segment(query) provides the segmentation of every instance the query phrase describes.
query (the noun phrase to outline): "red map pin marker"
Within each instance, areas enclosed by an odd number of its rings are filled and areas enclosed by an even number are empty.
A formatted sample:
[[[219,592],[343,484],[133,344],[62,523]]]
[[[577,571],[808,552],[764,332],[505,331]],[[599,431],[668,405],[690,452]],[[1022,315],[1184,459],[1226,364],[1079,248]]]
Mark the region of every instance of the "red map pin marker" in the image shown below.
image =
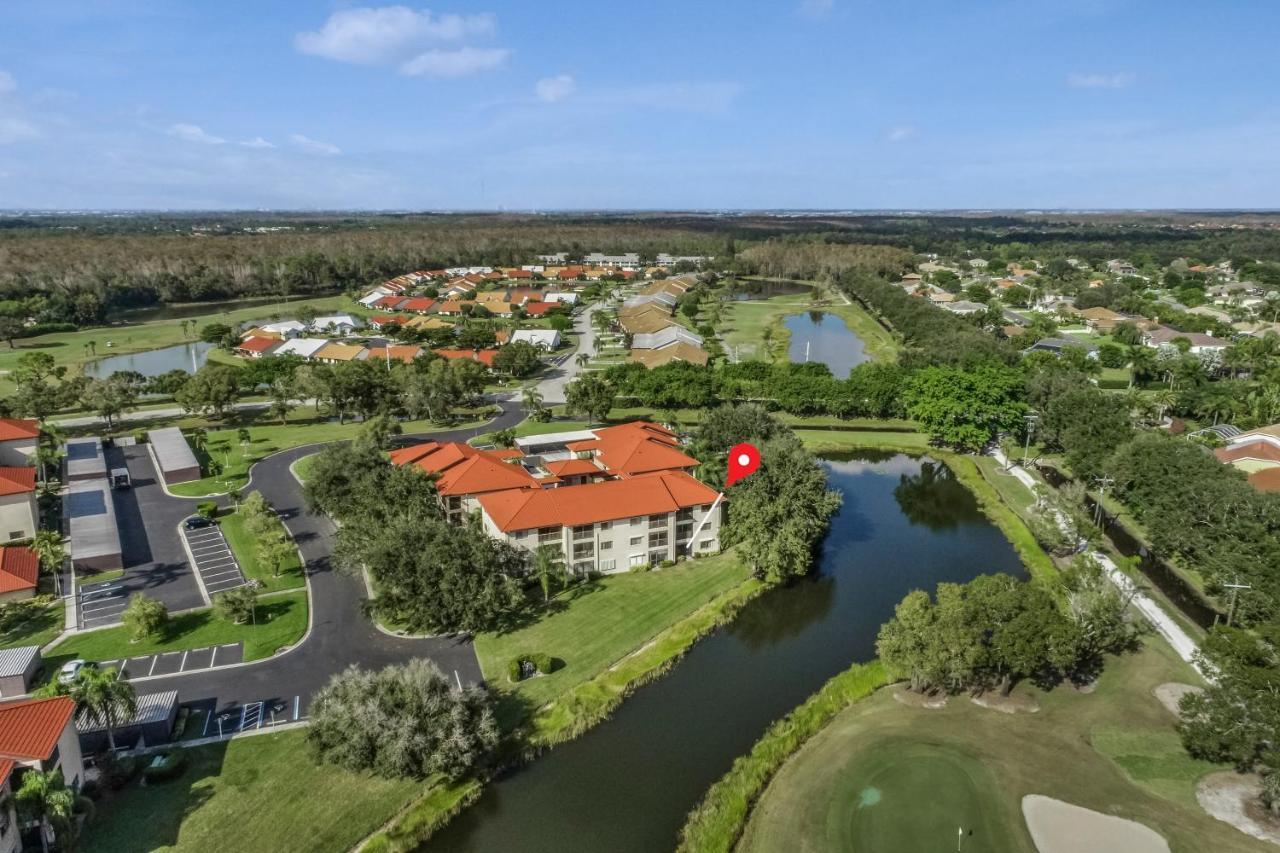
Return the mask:
[[[726,486],[731,486],[736,482],[755,472],[759,467],[761,459],[759,450],[751,444],[745,443],[739,443],[730,449],[728,457],[728,472]]]

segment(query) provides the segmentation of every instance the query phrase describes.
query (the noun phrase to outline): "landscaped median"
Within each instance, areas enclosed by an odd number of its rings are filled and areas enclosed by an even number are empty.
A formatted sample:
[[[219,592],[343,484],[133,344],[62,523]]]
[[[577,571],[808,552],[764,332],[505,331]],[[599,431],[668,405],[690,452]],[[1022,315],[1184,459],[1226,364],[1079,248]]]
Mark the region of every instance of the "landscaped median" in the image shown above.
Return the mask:
[[[306,583],[300,556],[295,548],[291,549],[287,558],[277,574],[262,565],[259,555],[258,541],[247,528],[247,520],[241,508],[219,519],[222,531],[244,575],[261,583],[261,592],[272,592],[302,588]],[[277,519],[274,523],[279,527],[282,535],[287,535]]]
[[[819,691],[785,717],[774,723],[747,756],[736,759],[730,771],[709,789],[682,829],[679,850],[683,853],[729,853],[742,835],[752,807],[774,775],[794,753],[849,705],[870,695],[888,681],[884,668],[877,660],[866,664],[856,664],[828,681]]]
[[[158,637],[132,641],[126,627],[121,626],[73,634],[55,646],[44,656],[47,670],[53,672],[65,661],[79,658],[91,661],[116,661],[132,657],[243,642],[243,660],[247,662],[272,656],[281,649],[296,644],[306,632],[308,623],[308,602],[305,591],[261,598],[256,608],[255,623],[239,624],[220,617],[211,607],[173,614]]]

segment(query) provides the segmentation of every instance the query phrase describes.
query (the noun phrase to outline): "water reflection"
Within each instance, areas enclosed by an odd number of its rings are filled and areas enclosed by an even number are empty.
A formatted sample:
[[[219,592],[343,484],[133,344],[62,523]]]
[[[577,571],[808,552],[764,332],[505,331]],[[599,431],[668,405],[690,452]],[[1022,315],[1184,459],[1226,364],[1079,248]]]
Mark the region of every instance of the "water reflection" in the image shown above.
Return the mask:
[[[901,475],[893,494],[904,515],[914,524],[925,526],[934,531],[948,530],[963,524],[969,524],[986,520],[970,492],[956,480],[950,469],[942,463],[926,459],[921,463],[918,473]]]
[[[806,313],[792,315],[785,318],[784,323],[790,334],[789,358],[793,363],[818,362],[825,364],[836,378],[845,379],[852,368],[870,359],[865,352],[863,341],[850,329],[841,317],[821,311],[810,311]]]
[[[194,374],[206,361],[209,352],[216,348],[214,344],[195,341],[162,348],[130,354],[111,356],[87,363],[84,368],[85,375],[97,378],[105,378],[118,371],[135,371],[147,377],[159,376],[173,369],[181,369]]]

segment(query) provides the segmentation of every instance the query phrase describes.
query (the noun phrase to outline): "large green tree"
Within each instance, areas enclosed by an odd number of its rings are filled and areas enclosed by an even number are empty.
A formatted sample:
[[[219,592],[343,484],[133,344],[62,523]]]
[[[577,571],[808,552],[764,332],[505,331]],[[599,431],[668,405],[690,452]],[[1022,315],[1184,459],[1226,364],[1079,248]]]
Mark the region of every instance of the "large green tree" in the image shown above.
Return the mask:
[[[1023,397],[1023,380],[1019,371],[989,362],[970,369],[939,366],[925,368],[917,372],[908,383],[904,394],[907,416],[918,422],[934,440],[965,450],[978,450],[1002,432],[1016,432],[1022,428],[1027,407]]]

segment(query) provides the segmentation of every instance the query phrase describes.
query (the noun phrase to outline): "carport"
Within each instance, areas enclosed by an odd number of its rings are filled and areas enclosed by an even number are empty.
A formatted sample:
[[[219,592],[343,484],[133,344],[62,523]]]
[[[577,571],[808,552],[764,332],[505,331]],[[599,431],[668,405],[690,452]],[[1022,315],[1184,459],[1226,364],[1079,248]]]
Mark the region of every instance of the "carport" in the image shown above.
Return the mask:
[[[148,437],[161,477],[166,484],[181,483],[199,479],[201,475],[200,466],[186,439],[177,427],[149,430]]]
[[[64,515],[67,519],[71,543],[71,561],[74,568],[92,571],[108,571],[123,568],[122,548],[110,486],[104,479],[75,481],[69,484],[63,501]]]
[[[10,698],[26,694],[42,662],[39,645],[0,649],[0,698]]]
[[[71,482],[84,480],[107,479],[107,466],[102,441],[97,437],[67,439],[65,443],[65,467],[66,479]]]
[[[170,742],[178,707],[178,691],[172,690],[163,692],[136,696],[136,712],[131,719],[114,726],[112,734],[117,748],[140,748]],[[101,751],[108,748],[107,728],[86,708],[76,715],[76,724],[82,751],[87,754]]]

